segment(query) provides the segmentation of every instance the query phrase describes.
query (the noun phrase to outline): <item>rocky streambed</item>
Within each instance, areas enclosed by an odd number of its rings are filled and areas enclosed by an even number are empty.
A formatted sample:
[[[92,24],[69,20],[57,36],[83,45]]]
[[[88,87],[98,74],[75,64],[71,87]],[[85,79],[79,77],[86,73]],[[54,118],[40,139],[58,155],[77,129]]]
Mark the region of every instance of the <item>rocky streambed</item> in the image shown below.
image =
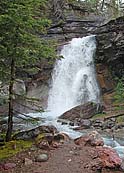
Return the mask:
[[[28,172],[39,173],[43,172],[48,173],[52,172],[57,173],[72,173],[78,172],[81,173],[92,173],[96,172],[107,173],[111,172],[112,173],[117,172],[115,173],[120,173],[124,171],[123,164],[123,160],[119,158],[119,157],[115,150],[109,147],[105,147],[103,139],[99,133],[95,131],[93,131],[74,140],[70,139],[68,135],[64,133],[58,133],[57,130],[53,127],[42,126],[38,128],[30,131],[21,132],[14,136],[14,139],[18,140],[21,136],[24,140],[28,135],[28,140],[32,138],[34,142],[31,148],[23,152],[23,151],[12,157],[1,162],[0,163],[0,171],[4,173],[7,171],[10,173],[14,172],[17,173],[23,172],[22,173]],[[38,136],[40,133],[40,139]],[[42,133],[42,138],[41,136]]]

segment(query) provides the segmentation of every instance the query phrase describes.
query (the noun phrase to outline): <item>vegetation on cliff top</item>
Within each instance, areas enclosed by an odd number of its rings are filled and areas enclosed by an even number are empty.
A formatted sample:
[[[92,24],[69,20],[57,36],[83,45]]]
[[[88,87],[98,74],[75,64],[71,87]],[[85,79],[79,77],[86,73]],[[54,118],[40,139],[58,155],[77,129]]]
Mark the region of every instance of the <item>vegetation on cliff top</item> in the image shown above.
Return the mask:
[[[124,14],[124,5],[123,0],[67,0],[71,3],[78,4],[83,4],[81,5],[85,6],[86,9],[89,9],[89,12],[93,12],[97,14],[102,14],[106,16],[106,18],[113,19],[111,18],[116,18],[120,16],[123,16]]]

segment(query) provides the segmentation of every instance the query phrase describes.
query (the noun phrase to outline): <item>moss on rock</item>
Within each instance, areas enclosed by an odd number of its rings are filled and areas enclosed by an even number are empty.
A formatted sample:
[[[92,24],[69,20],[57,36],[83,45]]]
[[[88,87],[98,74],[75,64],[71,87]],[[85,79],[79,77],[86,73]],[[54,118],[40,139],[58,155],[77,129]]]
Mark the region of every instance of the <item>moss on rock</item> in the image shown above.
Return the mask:
[[[19,152],[20,152],[31,147],[33,143],[32,141],[27,141],[21,140],[15,141],[17,140],[15,140],[5,143],[5,145],[0,147],[0,160],[2,160],[6,158],[10,157],[18,153]]]

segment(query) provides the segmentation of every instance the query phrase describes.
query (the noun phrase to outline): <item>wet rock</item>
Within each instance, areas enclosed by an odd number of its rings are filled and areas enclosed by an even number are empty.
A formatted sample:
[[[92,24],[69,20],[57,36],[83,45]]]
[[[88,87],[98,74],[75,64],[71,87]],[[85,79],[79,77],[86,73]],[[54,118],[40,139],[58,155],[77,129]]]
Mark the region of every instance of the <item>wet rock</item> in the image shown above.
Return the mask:
[[[102,167],[105,168],[109,168],[113,169],[116,168],[114,169],[121,167],[122,160],[121,160],[119,156],[114,149],[107,147],[98,147],[96,148],[98,153],[98,157],[101,159],[102,163]]]
[[[71,126],[74,126],[74,122],[69,122],[70,127]]]
[[[91,126],[91,121],[90,120],[82,119],[80,123],[80,127],[81,126],[85,128],[90,128]]]
[[[70,122],[68,120],[62,119],[58,119],[57,122],[61,123],[62,125],[66,125]]]
[[[69,123],[65,122],[60,123],[63,125],[67,125]]]
[[[22,140],[26,140],[33,139],[39,135],[39,134],[44,133],[52,133],[53,134],[58,131],[57,130],[54,126],[40,126],[38,127],[37,127],[33,129],[27,131],[23,131],[18,133],[13,136],[13,139]]]
[[[34,162],[30,159],[26,158],[24,160],[24,164],[26,165],[30,165]]]
[[[76,142],[74,143],[78,145],[91,146],[103,146],[104,144],[104,142],[100,134],[96,131],[92,131],[92,132],[85,136],[82,136],[74,140]]]
[[[115,126],[115,122],[110,119],[108,120],[106,120],[103,124],[103,129],[110,129]]]
[[[48,154],[44,153],[45,154],[39,154],[35,159],[36,162],[45,162],[49,159]]]
[[[58,118],[63,119],[67,119],[71,121],[76,119],[77,118],[87,119],[90,118],[96,114],[102,112],[103,108],[101,105],[95,103],[89,102],[88,103],[81,105],[75,107],[66,112]]]
[[[92,126],[96,128],[102,128],[103,126],[103,122],[104,124],[103,120],[97,119],[92,121]]]

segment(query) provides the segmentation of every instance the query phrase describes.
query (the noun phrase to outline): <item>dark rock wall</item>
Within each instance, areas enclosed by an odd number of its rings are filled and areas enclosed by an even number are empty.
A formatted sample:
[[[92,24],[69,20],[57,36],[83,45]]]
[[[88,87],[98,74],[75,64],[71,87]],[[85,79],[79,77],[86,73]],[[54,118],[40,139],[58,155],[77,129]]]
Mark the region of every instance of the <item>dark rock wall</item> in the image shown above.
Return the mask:
[[[108,65],[112,73],[112,75],[120,77],[123,77],[124,73],[124,17],[120,17],[115,20],[113,20],[109,22],[105,25],[98,27],[95,32],[97,36],[97,51],[96,56],[97,54],[96,61],[96,62],[101,63]]]

